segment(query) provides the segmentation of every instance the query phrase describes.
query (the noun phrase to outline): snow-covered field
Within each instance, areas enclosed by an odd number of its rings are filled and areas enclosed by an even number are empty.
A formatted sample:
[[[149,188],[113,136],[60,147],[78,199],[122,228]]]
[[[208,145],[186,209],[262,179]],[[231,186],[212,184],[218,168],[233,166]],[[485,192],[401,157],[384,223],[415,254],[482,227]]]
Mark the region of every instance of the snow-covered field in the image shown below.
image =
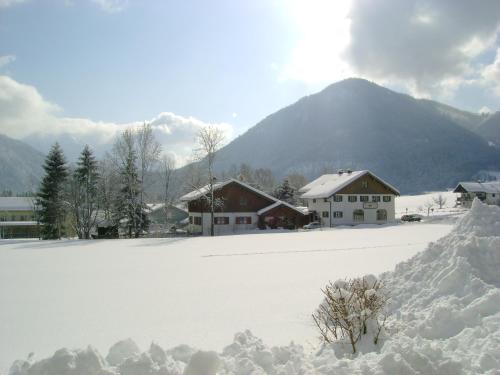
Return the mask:
[[[232,340],[234,333],[247,329],[270,345],[287,345],[293,340],[309,349],[318,342],[310,315],[321,301],[321,289],[329,280],[371,273],[377,274],[394,268],[396,264],[409,258],[426,247],[431,242],[451,232],[452,223],[442,222],[332,229],[307,232],[252,234],[211,238],[80,241],[0,241],[0,373],[5,374],[13,360],[26,357],[34,351],[36,360],[49,356],[61,347],[84,348],[90,344],[105,355],[109,347],[119,340],[130,337],[145,351],[153,340],[165,348],[186,344],[202,349],[219,351]]]

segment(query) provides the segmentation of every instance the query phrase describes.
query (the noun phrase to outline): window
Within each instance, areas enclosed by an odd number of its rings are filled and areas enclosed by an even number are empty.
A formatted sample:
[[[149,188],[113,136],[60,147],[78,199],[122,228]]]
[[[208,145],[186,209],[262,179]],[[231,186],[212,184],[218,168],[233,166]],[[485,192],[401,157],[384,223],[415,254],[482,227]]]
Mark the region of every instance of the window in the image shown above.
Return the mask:
[[[391,202],[391,196],[383,196],[383,202]]]
[[[357,202],[357,196],[348,196],[348,201],[351,202]]]
[[[312,202],[315,203],[316,203],[316,199],[313,199]]]
[[[341,211],[334,211],[333,213],[333,217],[336,218],[343,218],[343,212]]]
[[[364,211],[360,209],[356,210],[354,210],[353,215],[353,220],[356,222],[363,222],[364,220]]]
[[[194,217],[194,224],[196,225],[200,225],[201,227],[202,223],[202,218],[200,217]]]
[[[343,200],[343,196],[341,195],[335,195],[333,196],[334,202],[342,202]]]
[[[327,211],[323,211],[322,213],[322,217],[324,218],[328,218],[329,216],[329,212]]]
[[[193,224],[193,216],[189,216],[189,223],[192,224]]]
[[[324,202],[328,202],[328,198],[324,198]]]
[[[380,202],[380,196],[372,196],[372,202]]]
[[[386,221],[387,219],[387,211],[384,209],[381,209],[377,210],[377,220],[380,221]]]
[[[246,206],[247,204],[247,198],[243,196],[242,195],[239,199],[240,203],[240,206]]]
[[[363,202],[367,202],[369,201],[369,197],[367,196],[360,196],[360,201]]]
[[[368,181],[361,181],[361,184],[362,188],[366,188],[364,189],[368,188]]]
[[[237,224],[251,224],[252,222],[250,215],[245,217],[236,217],[235,222]]]
[[[214,220],[214,224],[217,225],[225,225],[229,224],[229,217],[215,217]]]

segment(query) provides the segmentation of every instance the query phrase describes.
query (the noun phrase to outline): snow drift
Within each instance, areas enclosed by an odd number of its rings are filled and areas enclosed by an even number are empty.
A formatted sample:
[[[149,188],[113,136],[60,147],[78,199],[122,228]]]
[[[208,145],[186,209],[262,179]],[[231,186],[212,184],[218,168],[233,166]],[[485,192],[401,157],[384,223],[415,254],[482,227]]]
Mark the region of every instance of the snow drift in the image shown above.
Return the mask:
[[[227,374],[249,375],[264,374],[397,374],[500,374],[500,256],[500,207],[486,206],[476,200],[471,209],[457,224],[452,232],[409,260],[398,265],[395,271],[383,274],[381,278],[390,294],[388,335],[375,350],[362,352],[355,357],[336,354],[336,344],[322,347],[313,353],[308,353],[299,345],[291,344],[285,347],[268,347],[248,331],[236,334],[234,341],[220,353],[199,351],[184,345],[166,351],[155,343],[143,354],[130,339],[114,345],[105,359],[92,347],[82,350],[61,349],[49,358],[35,362],[32,357],[14,362],[8,375],[109,375],[113,374],[130,375],[159,374],[166,375],[183,374],[192,375]]]

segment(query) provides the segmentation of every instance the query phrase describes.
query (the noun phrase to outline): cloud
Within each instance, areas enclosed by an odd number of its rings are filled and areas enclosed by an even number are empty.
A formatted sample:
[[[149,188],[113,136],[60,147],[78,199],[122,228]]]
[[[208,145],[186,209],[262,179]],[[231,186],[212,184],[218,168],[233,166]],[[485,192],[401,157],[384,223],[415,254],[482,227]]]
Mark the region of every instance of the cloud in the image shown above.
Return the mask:
[[[352,75],[352,71],[342,56],[350,41],[348,12],[350,7],[350,1],[312,0],[287,0],[284,6],[297,28],[298,38],[290,56],[289,61],[280,68],[278,64],[272,63],[271,68],[279,71],[279,80],[297,80],[310,84],[314,84],[329,81],[335,81]]]
[[[44,99],[35,87],[20,83],[7,76],[0,76],[0,133],[18,139],[23,139],[27,138],[32,140],[49,139],[51,143],[56,140],[73,139],[82,144],[88,143],[95,149],[109,149],[114,141],[117,134],[129,127],[136,127],[141,125],[145,122],[151,123],[158,141],[162,144],[164,150],[174,157],[178,164],[186,163],[192,155],[196,135],[200,128],[209,124],[193,117],[185,117],[169,112],[164,112],[151,119],[147,119],[125,123],[101,122],[83,118],[73,118],[61,116],[62,111],[60,107]],[[231,125],[226,123],[213,124],[223,130],[227,140],[231,140],[233,136],[233,129]]]
[[[96,4],[103,10],[107,12],[113,13],[122,11],[128,4],[128,0],[91,0],[92,2]]]
[[[480,108],[478,112],[480,114],[491,114],[492,112],[492,111],[489,107],[485,106],[484,106]]]
[[[12,55],[3,55],[5,56],[0,56],[0,68],[2,68],[8,65],[14,61],[16,60],[16,56]]]
[[[0,0],[0,8],[5,8],[13,5],[16,4],[24,2],[26,0]]]
[[[492,64],[485,66],[482,72],[482,77],[481,83],[486,86],[492,87],[496,95],[500,97],[500,48],[498,48],[496,53],[496,57]]]
[[[464,84],[468,84],[482,76],[485,52],[493,50],[500,27],[500,0],[487,0],[476,2],[465,0],[444,0],[440,1],[424,0],[353,0],[347,1],[307,0],[290,0],[285,6],[298,31],[297,41],[287,62],[278,69],[279,80],[296,80],[308,83],[328,83],[351,76],[364,77],[379,83],[406,87],[415,96],[450,97]],[[493,65],[485,74],[493,75]]]
[[[351,42],[347,50],[346,58],[356,71],[371,78],[384,81],[393,80],[402,82],[413,87],[415,94],[431,94],[448,89],[455,90],[461,82],[477,73],[477,68],[474,64],[474,60],[494,45],[500,24],[500,2],[493,0],[478,2],[466,0],[444,0],[439,2],[427,0],[384,0],[378,1],[354,0],[350,11],[351,27]]]

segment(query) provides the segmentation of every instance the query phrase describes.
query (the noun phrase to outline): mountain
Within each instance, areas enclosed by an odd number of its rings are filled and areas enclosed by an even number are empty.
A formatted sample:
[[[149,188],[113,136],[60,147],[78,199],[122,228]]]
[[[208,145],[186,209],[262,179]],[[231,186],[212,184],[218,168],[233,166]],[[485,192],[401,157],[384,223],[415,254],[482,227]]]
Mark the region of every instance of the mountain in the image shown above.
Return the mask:
[[[458,181],[470,179],[480,169],[496,169],[500,163],[499,151],[491,146],[480,136],[472,131],[479,120],[474,115],[434,102],[418,100],[404,94],[397,93],[365,80],[352,78],[333,84],[316,94],[305,97],[267,117],[219,151],[218,162],[219,171],[229,170],[231,166],[246,163],[254,167],[270,168],[279,178],[296,171],[311,179],[316,177],[326,170],[335,170],[340,168],[369,169],[400,189],[404,194],[453,187]]]
[[[490,115],[481,123],[479,125],[476,130],[476,133],[480,135],[491,144],[494,144],[495,146],[500,148],[500,111]]]
[[[438,102],[430,100],[424,99],[419,99],[423,104],[435,109],[443,115],[447,117],[452,121],[456,123],[466,129],[477,133],[477,129],[481,122],[484,120],[485,116],[480,114],[461,110]]]
[[[44,161],[44,155],[25,143],[0,134],[0,191],[9,190],[15,193],[19,193],[37,190],[39,182],[43,173],[42,165]]]

